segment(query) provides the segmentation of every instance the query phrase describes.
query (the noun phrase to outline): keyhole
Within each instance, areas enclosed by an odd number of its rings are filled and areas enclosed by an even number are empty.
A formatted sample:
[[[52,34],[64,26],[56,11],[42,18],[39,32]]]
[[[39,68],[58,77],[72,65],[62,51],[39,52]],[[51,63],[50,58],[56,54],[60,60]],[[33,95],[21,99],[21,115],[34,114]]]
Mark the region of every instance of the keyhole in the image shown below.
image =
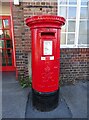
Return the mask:
[[[42,11],[42,8],[40,8],[40,11]]]

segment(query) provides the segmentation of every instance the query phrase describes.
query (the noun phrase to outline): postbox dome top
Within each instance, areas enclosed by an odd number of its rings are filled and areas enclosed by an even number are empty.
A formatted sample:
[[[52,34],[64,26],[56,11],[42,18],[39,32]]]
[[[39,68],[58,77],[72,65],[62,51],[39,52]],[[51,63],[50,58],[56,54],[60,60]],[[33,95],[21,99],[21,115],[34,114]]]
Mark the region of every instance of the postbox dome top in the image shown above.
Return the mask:
[[[38,26],[43,25],[41,24],[46,25],[48,24],[53,25],[55,24],[60,27],[65,24],[65,19],[63,17],[54,15],[40,15],[38,16],[33,16],[26,19],[26,25],[31,27],[35,25]]]

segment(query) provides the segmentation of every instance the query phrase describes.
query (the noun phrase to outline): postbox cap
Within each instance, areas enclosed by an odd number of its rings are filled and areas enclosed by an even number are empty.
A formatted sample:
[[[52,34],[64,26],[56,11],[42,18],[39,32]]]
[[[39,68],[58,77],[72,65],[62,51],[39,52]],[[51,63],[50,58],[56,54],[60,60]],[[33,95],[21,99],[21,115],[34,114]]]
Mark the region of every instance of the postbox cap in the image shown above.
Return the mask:
[[[44,25],[42,26],[46,25],[50,25],[53,26],[54,24],[58,27],[60,27],[65,24],[65,18],[61,17],[62,16],[50,15],[40,15],[38,16],[33,16],[26,19],[26,25],[31,27],[35,25],[38,26],[38,27]]]

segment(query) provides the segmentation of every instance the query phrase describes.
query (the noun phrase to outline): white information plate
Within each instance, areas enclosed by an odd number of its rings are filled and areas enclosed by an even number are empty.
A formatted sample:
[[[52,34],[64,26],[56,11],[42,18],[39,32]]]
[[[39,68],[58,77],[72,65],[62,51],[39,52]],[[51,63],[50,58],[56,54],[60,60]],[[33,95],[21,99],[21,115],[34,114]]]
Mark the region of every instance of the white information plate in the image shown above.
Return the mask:
[[[46,60],[46,58],[45,57],[41,57],[41,60]]]
[[[43,46],[43,54],[46,55],[52,55],[52,41],[44,41]]]
[[[54,60],[54,56],[52,56],[51,55],[50,60]]]

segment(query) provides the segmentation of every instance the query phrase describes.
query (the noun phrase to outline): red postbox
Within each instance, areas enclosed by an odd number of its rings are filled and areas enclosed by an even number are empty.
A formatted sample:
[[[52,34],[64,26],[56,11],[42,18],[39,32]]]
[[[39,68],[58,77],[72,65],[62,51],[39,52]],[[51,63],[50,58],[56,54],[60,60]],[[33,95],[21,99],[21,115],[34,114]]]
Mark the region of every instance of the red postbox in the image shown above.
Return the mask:
[[[50,15],[43,15],[41,16],[36,16],[30,17],[26,19],[26,25],[30,27],[31,31],[32,39],[32,87],[35,92],[42,94],[42,93],[46,95],[47,94],[48,96],[48,93],[52,94],[57,92],[59,89],[59,85],[60,67],[60,38],[61,26],[65,24],[65,19],[63,17]]]

